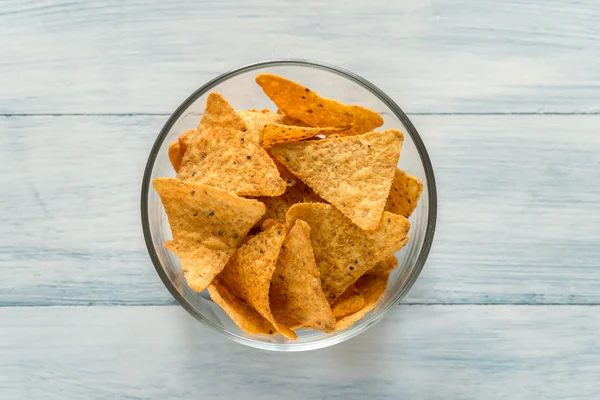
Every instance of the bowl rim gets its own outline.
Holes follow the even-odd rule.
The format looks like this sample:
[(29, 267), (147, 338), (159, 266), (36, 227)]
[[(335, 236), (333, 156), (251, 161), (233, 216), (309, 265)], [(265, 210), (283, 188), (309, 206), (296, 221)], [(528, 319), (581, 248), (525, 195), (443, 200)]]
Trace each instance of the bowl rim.
[[(432, 164), (424, 144), (418, 132), (404, 111), (386, 94), (371, 82), (350, 71), (335, 65), (307, 59), (278, 59), (261, 61), (235, 68), (212, 79), (193, 92), (185, 101), (180, 104), (167, 120), (156, 139), (149, 154), (143, 175), (141, 193), (141, 221), (145, 243), (151, 260), (162, 282), (176, 301), (191, 315), (220, 334), (238, 343), (264, 350), (287, 351), (300, 351), (320, 349), (345, 341), (363, 332), (376, 323), (404, 298), (421, 273), (433, 243), (437, 217), (437, 193)], [(397, 292), (389, 303), (376, 314), (372, 316), (371, 321), (360, 329), (351, 329), (339, 335), (325, 338), (316, 342), (283, 344), (263, 342), (234, 334), (223, 329), (204, 317), (180, 294), (167, 275), (154, 248), (148, 216), (148, 196), (151, 184), (150, 180), (156, 159), (167, 135), (174, 124), (188, 108), (192, 104), (200, 97), (222, 82), (246, 72), (266, 67), (286, 65), (317, 68), (343, 76), (366, 89), (381, 100), (405, 126), (414, 143), (424, 168), (426, 177), (429, 206), (425, 235), (422, 247), (413, 268), (410, 272), (402, 289)]]

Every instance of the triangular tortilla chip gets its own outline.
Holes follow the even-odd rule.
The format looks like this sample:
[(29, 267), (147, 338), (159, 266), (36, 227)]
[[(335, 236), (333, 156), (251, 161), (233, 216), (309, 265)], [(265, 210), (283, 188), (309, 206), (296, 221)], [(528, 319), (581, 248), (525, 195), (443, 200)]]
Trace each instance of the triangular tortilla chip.
[(289, 170), (308, 185), (321, 197), (336, 207), (362, 229), (371, 230), (377, 228), (387, 200), (399, 157), (402, 144), (402, 135), (399, 131), (390, 130), (382, 132), (373, 132), (362, 135), (333, 139), (288, 143), (278, 143), (272, 146), (271, 153)]
[(415, 176), (408, 174), (397, 168), (386, 205), (384, 210), (397, 214), (402, 215), (408, 218), (412, 213), (416, 207), (421, 194), (423, 190), (423, 183)]
[(176, 177), (182, 180), (206, 184), (226, 190), (241, 196), (276, 196), (282, 194), (285, 190), (286, 185), (280, 177), (278, 170), (265, 150), (257, 143), (244, 120), (239, 116), (220, 94), (212, 93), (208, 96), (206, 108), (197, 132), (190, 137), (188, 147), (184, 153), (182, 162)]
[(296, 334), (283, 324), (276, 321), (271, 311), (269, 296), (269, 292), (278, 257), (286, 234), (285, 224), (275, 223), (270, 221), (269, 228), (251, 238), (239, 248), (219, 276), (219, 281), (231, 290), (231, 294), (242, 300), (252, 307), (275, 327), (277, 331), (286, 337), (293, 339), (297, 338)]
[(353, 324), (362, 318), (376, 306), (385, 293), (387, 287), (389, 276), (389, 271), (385, 272), (383, 268), (375, 267), (374, 269), (369, 271), (363, 276), (358, 279), (355, 285), (358, 290), (364, 299), (365, 304), (362, 309), (352, 314), (346, 316), (337, 320), (335, 328), (337, 330), (341, 330), (346, 328)]
[(322, 127), (324, 128), (294, 126), (272, 123), (267, 123), (259, 132), (260, 134), (259, 139), (262, 146), (266, 148), (271, 147), (274, 143), (285, 142), (294, 142), (312, 138), (321, 135), (327, 136), (328, 135), (341, 132), (343, 128)]
[(256, 82), (260, 85), (265, 93), (278, 107), (284, 114), (297, 119), (313, 127), (333, 127), (349, 129), (343, 134), (352, 135), (369, 132), (383, 124), (383, 119), (378, 113), (363, 107), (355, 105), (346, 105), (335, 100), (324, 98), (307, 88), (290, 80), (270, 74), (259, 74), (256, 78)]
[(209, 292), (211, 299), (221, 307), (241, 330), (251, 334), (265, 334), (267, 335), (275, 333), (275, 329), (272, 324), (263, 317), (249, 305), (241, 300), (232, 295), (229, 289), (221, 283), (218, 276), (208, 287)]
[(239, 246), (251, 227), (259, 220), (266, 210), (265, 205), (255, 200), (244, 199), (223, 190), (200, 184), (184, 182), (173, 178), (156, 178), (153, 182), (153, 186), (160, 196), (171, 227), (173, 241), (166, 246), (179, 257), (187, 283), (194, 291), (202, 291), (223, 268), (235, 250)]
[(339, 319), (356, 312), (362, 309), (365, 305), (365, 301), (363, 297), (354, 284), (351, 284), (344, 292), (335, 302), (331, 307), (333, 314), (336, 319)]
[(311, 228), (311, 241), (316, 261), (321, 277), (324, 292), (331, 304), (354, 282), (377, 263), (391, 256), (406, 244), (410, 223), (405, 217), (385, 212), (377, 229), (372, 231), (365, 231), (354, 224), (332, 205), (320, 203), (303, 203), (293, 205), (287, 212), (287, 225), (292, 226), (298, 218), (307, 222)]
[(321, 283), (310, 241), (310, 226), (302, 220), (297, 220), (284, 240), (273, 278), (270, 293), (271, 308), (276, 320), (288, 326), (299, 324), (304, 327), (311, 328), (328, 332), (332, 331), (335, 325), (335, 318), (321, 287)]

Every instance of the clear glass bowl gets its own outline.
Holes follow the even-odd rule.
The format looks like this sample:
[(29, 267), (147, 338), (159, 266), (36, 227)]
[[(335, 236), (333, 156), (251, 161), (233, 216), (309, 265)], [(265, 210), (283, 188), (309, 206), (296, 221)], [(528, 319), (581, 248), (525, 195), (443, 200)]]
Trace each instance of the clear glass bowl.
[[(279, 60), (262, 62), (233, 70), (210, 81), (196, 91), (175, 110), (159, 134), (150, 153), (142, 183), (141, 208), (143, 231), (148, 251), (158, 274), (169, 291), (182, 307), (198, 320), (223, 335), (239, 343), (266, 350), (285, 351), (301, 351), (327, 347), (347, 340), (365, 331), (377, 322), (405, 296), (417, 278), (425, 262), (433, 240), (437, 210), (436, 190), (432, 166), (424, 145), (417, 131), (406, 115), (385, 93), (369, 82), (353, 73), (337, 67), (312, 61), (292, 60)], [(171, 237), (169, 225), (158, 195), (151, 187), (152, 180), (157, 177), (175, 176), (168, 157), (168, 146), (183, 132), (197, 126), (204, 109), (208, 92), (219, 91), (236, 109), (265, 108), (276, 109), (254, 80), (258, 73), (272, 73), (298, 82), (326, 97), (335, 99), (348, 104), (358, 104), (377, 111), (383, 116), (385, 123), (380, 129), (399, 129), (405, 134), (399, 165), (402, 169), (420, 178), (425, 186), (418, 206), (410, 218), (411, 225), (408, 244), (396, 254), (400, 265), (392, 272), (385, 296), (370, 313), (349, 328), (329, 334), (310, 330), (299, 330), (296, 342), (279, 336), (250, 335), (240, 330), (221, 309), (210, 298), (206, 292), (198, 293), (187, 287), (178, 259), (164, 247), (163, 243)]]

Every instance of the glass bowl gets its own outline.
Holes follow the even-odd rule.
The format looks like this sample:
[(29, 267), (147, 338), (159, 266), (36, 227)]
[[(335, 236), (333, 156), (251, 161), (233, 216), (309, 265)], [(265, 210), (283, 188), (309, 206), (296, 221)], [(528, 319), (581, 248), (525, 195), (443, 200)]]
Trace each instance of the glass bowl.
[[(327, 347), (347, 340), (365, 331), (377, 322), (405, 296), (417, 278), (424, 265), (433, 240), (437, 210), (436, 190), (432, 166), (424, 145), (416, 129), (402, 110), (384, 93), (371, 83), (353, 73), (338, 67), (313, 61), (293, 60), (278, 60), (261, 62), (236, 69), (211, 80), (196, 91), (175, 110), (159, 134), (149, 155), (142, 183), (141, 208), (143, 231), (148, 251), (158, 274), (169, 291), (182, 307), (198, 320), (233, 341), (261, 349), (280, 351), (301, 351)], [(363, 318), (347, 329), (327, 334), (319, 331), (299, 330), (297, 340), (293, 341), (280, 336), (249, 335), (240, 330), (217, 304), (211, 301), (207, 292), (197, 293), (187, 287), (178, 259), (164, 247), (163, 243), (171, 238), (170, 228), (159, 197), (151, 187), (152, 180), (157, 177), (175, 176), (168, 157), (168, 146), (183, 132), (197, 126), (204, 109), (208, 92), (219, 91), (235, 109), (266, 108), (277, 110), (255, 81), (255, 76), (260, 73), (272, 73), (301, 83), (325, 97), (335, 99), (348, 104), (358, 104), (377, 111), (383, 116), (385, 123), (380, 129), (399, 129), (405, 134), (399, 165), (404, 170), (418, 177), (425, 186), (418, 206), (410, 218), (411, 225), (408, 244), (396, 254), (398, 266), (391, 274), (386, 292), (379, 304)]]

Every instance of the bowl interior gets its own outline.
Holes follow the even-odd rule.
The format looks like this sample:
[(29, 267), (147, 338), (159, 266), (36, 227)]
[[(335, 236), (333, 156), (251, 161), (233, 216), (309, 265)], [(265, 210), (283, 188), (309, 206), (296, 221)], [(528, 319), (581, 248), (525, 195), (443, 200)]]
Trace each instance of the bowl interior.
[[(325, 347), (345, 340), (363, 331), (378, 320), (405, 295), (423, 266), (433, 237), (436, 211), (435, 185), (430, 162), (424, 147), (414, 127), (398, 107), (384, 94), (371, 84), (348, 72), (331, 66), (299, 61), (279, 61), (262, 63), (238, 69), (211, 81), (188, 98), (170, 118), (157, 140), (150, 156), (144, 178), (142, 193), (142, 217), (146, 241), (152, 259), (161, 278), (174, 297), (195, 317), (233, 340), (252, 346), (272, 350), (303, 350)], [(163, 243), (171, 238), (170, 228), (159, 197), (149, 184), (155, 177), (169, 177), (175, 175), (168, 157), (168, 147), (182, 132), (196, 127), (202, 115), (208, 93), (218, 91), (237, 109), (268, 108), (275, 112), (276, 108), (255, 82), (257, 73), (272, 73), (299, 82), (325, 97), (332, 98), (348, 104), (357, 104), (373, 109), (382, 115), (385, 123), (381, 129), (399, 129), (405, 134), (399, 165), (405, 171), (418, 177), (424, 183), (424, 189), (418, 206), (410, 218), (411, 225), (409, 243), (397, 253), (398, 267), (391, 274), (386, 293), (375, 309), (358, 322), (347, 329), (330, 334), (309, 330), (299, 330), (297, 341), (291, 341), (279, 335), (275, 336), (252, 335), (242, 332), (219, 307), (211, 301), (207, 292), (197, 293), (187, 287), (178, 259), (164, 247)]]

